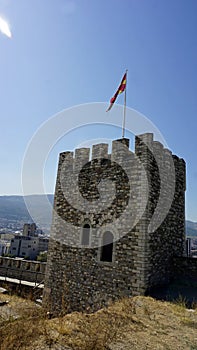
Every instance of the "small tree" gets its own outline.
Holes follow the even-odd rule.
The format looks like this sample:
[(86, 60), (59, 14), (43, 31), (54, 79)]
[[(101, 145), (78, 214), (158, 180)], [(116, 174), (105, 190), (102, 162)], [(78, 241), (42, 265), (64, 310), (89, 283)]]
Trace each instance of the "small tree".
[(48, 261), (47, 260), (47, 251), (43, 251), (42, 253), (41, 251), (37, 257), (37, 261), (44, 262)]

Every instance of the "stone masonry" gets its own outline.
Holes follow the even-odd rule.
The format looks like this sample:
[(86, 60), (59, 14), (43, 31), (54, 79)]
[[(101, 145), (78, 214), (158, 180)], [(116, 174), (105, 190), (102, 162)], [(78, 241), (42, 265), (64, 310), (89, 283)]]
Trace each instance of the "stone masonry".
[(14, 258), (4, 257), (0, 256), (0, 276), (17, 279), (26, 281), (38, 283), (43, 282), (45, 275), (45, 273), (46, 263), (42, 262), (26, 260), (18, 258)]
[(108, 144), (97, 144), (92, 147), (91, 154), (89, 148), (76, 149), (75, 154), (71, 152), (60, 153), (55, 193), (53, 217), (49, 247), (43, 301), (44, 307), (55, 315), (62, 313), (74, 311), (94, 311), (121, 297), (145, 294), (154, 286), (168, 283), (173, 276), (172, 258), (183, 256), (185, 243), (185, 161), (174, 155), (159, 142), (153, 140), (153, 134), (147, 133), (135, 137), (135, 152), (129, 151), (129, 139), (122, 139), (113, 141), (111, 154), (108, 154)]

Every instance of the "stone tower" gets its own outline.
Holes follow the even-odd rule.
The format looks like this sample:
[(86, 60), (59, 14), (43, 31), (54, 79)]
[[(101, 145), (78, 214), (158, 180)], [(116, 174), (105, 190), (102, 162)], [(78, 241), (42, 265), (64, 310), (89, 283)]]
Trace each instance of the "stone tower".
[(60, 154), (55, 192), (53, 218), (48, 256), (43, 303), (46, 308), (55, 315), (62, 312), (81, 311), (94, 311), (106, 305), (113, 300), (126, 296), (145, 294), (151, 287), (167, 283), (173, 276), (172, 260), (174, 256), (182, 256), (184, 252), (185, 232), (185, 161), (174, 155), (159, 142), (153, 140), (153, 134), (147, 133), (135, 137), (135, 152), (129, 151), (129, 139), (113, 140), (111, 154), (108, 153), (108, 144), (93, 145), (90, 157), (90, 148), (77, 149), (73, 152), (64, 152)]

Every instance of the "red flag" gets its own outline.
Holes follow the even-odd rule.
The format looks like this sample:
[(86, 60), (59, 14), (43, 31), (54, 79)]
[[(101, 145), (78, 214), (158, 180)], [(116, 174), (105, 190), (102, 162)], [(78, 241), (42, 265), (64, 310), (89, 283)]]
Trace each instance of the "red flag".
[(111, 109), (116, 99), (119, 94), (125, 91), (126, 87), (126, 83), (127, 73), (125, 73), (120, 84), (118, 89), (115, 94), (110, 100), (110, 105), (106, 111), (107, 112)]

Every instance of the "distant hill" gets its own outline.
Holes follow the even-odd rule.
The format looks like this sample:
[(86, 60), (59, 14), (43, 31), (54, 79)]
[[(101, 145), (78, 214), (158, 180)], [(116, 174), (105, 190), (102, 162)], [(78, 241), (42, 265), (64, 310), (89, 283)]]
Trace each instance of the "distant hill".
[[(27, 202), (29, 208), (31, 208), (31, 214), (33, 213), (36, 218), (37, 224), (50, 226), (51, 220), (53, 201), (54, 196), (51, 194), (46, 194), (48, 195), (31, 195), (23, 197), (24, 196), (0, 196), (0, 220), (3, 219), (10, 220), (23, 221), (27, 222), (32, 221), (32, 219), (26, 205)], [(46, 196), (49, 202), (51, 203), (51, 207), (45, 206), (46, 200)]]
[(186, 232), (187, 236), (192, 236), (190, 237), (196, 236), (197, 238), (197, 222), (193, 222), (188, 220), (186, 220)]
[[(45, 226), (50, 227), (52, 211), (54, 196), (53, 194), (49, 194), (45, 195), (33, 195), (22, 197), (24, 196), (0, 196), (0, 220), (2, 219), (22, 221), (28, 222), (33, 220), (32, 219), (27, 209), (26, 202), (31, 209), (31, 214), (33, 213), (35, 218), (37, 218), (36, 223), (41, 226)], [(186, 232), (187, 236), (193, 237), (197, 237), (197, 222), (193, 222), (188, 220), (186, 222)], [(51, 207), (46, 206), (46, 195), (51, 205)]]

